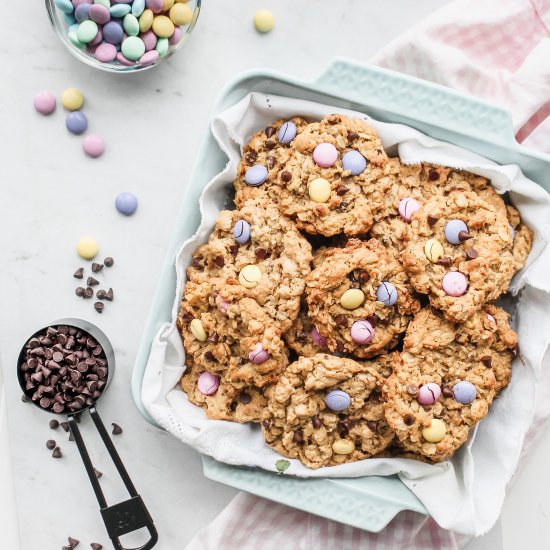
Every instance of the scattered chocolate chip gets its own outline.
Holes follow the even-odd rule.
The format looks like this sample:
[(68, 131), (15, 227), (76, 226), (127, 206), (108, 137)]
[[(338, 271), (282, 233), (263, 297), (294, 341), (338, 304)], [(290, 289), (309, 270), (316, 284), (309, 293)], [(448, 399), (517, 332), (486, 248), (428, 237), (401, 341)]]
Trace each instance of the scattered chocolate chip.
[(321, 420), (316, 416), (312, 418), (312, 424), (315, 429), (319, 429), (323, 424)]
[(307, 333), (304, 331), (302, 331), (296, 335), (296, 341), (300, 342), (301, 343), (305, 342), (307, 339)]
[(335, 318), (335, 323), (339, 326), (346, 326), (348, 325), (348, 321), (347, 317), (343, 314), (338, 314)]
[(108, 301), (113, 301), (114, 295), (112, 287), (111, 289), (110, 287), (106, 294), (105, 299)]
[(108, 257), (104, 259), (104, 265), (109, 268), (113, 266), (114, 264), (114, 260), (112, 257)]
[(82, 287), (77, 287), (75, 290), (75, 294), (79, 297), (83, 297), (85, 293), (85, 289)]
[(369, 316), (365, 319), (373, 326), (371, 327), (376, 327), (378, 324), (379, 320), (377, 316), (373, 315), (371, 316)]
[(449, 257), (442, 257), (444, 258), (440, 258), (437, 260), (437, 264), (445, 267), (449, 267), (453, 264), (453, 260)]
[(268, 420), (262, 420), (261, 425), (262, 423), (263, 428), (267, 430), (270, 429), (271, 425), (271, 422)]
[(465, 252), (466, 261), (467, 260), (472, 260), (477, 258), (478, 256), (478, 255), (477, 251), (473, 248), (469, 249)]
[(103, 475), (103, 473), (102, 472), (98, 470), (94, 467), (93, 469), (97, 479), (100, 479)]
[(92, 550), (102, 550), (103, 546), (101, 544), (97, 543), (91, 543), (91, 545), (90, 545)]
[(336, 351), (341, 353), (345, 351), (345, 348), (344, 343), (339, 340), (337, 340), (336, 343)]
[(216, 360), (212, 352), (208, 351), (204, 354), (205, 361), (206, 360), (211, 362)]
[(225, 263), (224, 257), (220, 255), (221, 256), (216, 256), (214, 260), (215, 265), (220, 268), (224, 267)]
[(94, 304), (94, 308), (98, 313), (102, 313), (104, 309), (104, 304), (101, 302), (95, 302)]
[(239, 393), (239, 401), (241, 404), (245, 404), (245, 405), (250, 403), (252, 399), (250, 395), (247, 393), (243, 391)]
[(453, 398), (454, 398), (454, 394), (452, 390), (452, 389), (447, 386), (443, 386), (442, 389), (442, 393), (444, 397)]
[(406, 414), (403, 418), (403, 422), (408, 426), (409, 426), (413, 425), (415, 421), (415, 417), (414, 416), (410, 414)]
[(369, 281), (370, 277), (369, 273), (367, 271), (361, 270), (358, 274), (358, 281), (361, 283), (365, 283)]
[(51, 450), (55, 449), (56, 445), (56, 444), (55, 440), (48, 440), (46, 443), (46, 447), (50, 450)]
[(238, 244), (234, 244), (229, 246), (229, 249), (232, 254), (235, 255), (237, 254), (239, 249), (239, 245)]
[(428, 215), (427, 217), (427, 221), (429, 226), (432, 227), (436, 224), (439, 218), (436, 217), (432, 215)]
[(62, 453), (59, 447), (55, 447), (52, 453), (52, 457), (57, 459), (62, 457)]
[(114, 435), (118, 435), (122, 434), (123, 430), (122, 429), (118, 424), (114, 423), (112, 423), (112, 434)]
[(348, 207), (349, 207), (349, 203), (345, 201), (342, 201), (338, 207), (341, 212), (343, 212), (347, 211)]
[(75, 548), (80, 542), (80, 541), (71, 537), (68, 537), (68, 539), (69, 545), (71, 549)]
[(201, 262), (202, 258), (193, 258), (192, 262), (192, 266), (196, 268), (202, 268), (202, 264)]
[(265, 142), (265, 146), (267, 150), (271, 150), (272, 149), (276, 146), (276, 142), (270, 140)]
[(353, 131), (348, 131), (347, 133), (347, 137), (349, 141), (354, 141), (359, 138), (359, 134)]
[(70, 429), (69, 423), (67, 422), (62, 422), (61, 421), (60, 426), (65, 432), (68, 432)]
[(91, 270), (92, 268), (92, 272), (96, 273), (101, 271), (105, 265), (94, 262), (92, 264)]
[(342, 184), (336, 188), (336, 191), (339, 196), (342, 196), (346, 194), (349, 190), (350, 189), (346, 186)]
[(298, 443), (298, 444), (303, 443), (304, 439), (303, 438), (303, 434), (301, 430), (295, 430), (293, 436), (293, 442)]
[(75, 440), (72, 431), (71, 431), (69, 436), (68, 441), (72, 441), (71, 442)]
[(512, 354), (514, 358), (518, 357), (520, 354), (519, 345), (516, 345), (511, 351)]
[(219, 336), (218, 334), (214, 332), (208, 339), (209, 342), (216, 343), (219, 341)]
[(101, 289), (97, 291), (96, 296), (99, 300), (104, 300), (106, 297), (106, 291), (102, 289)]
[(465, 242), (465, 241), (473, 238), (472, 234), (471, 236), (467, 231), (461, 231), (458, 233), (458, 237), (461, 242)]
[(255, 256), (258, 260), (262, 260), (266, 258), (267, 256), (267, 251), (263, 248), (256, 248), (254, 252)]
[(292, 175), (288, 170), (287, 172), (286, 170), (281, 173), (281, 180), (286, 183), (290, 182), (292, 179)]
[(418, 386), (414, 385), (410, 384), (412, 385), (408, 385), (406, 389), (407, 389), (407, 393), (414, 396), (418, 394), (419, 393), (419, 389)]
[(83, 297), (88, 299), (93, 297), (94, 292), (92, 288), (88, 286), (85, 290), (84, 292), (84, 296)]
[(270, 155), (266, 157), (265, 162), (266, 166), (270, 171), (276, 164), (276, 158)]
[(269, 138), (273, 136), (276, 132), (275, 128), (271, 127), (273, 126), (267, 126), (265, 130), (266, 137)]
[(247, 163), (248, 164), (253, 164), (257, 159), (257, 154), (255, 151), (251, 150), (244, 155), (245, 160)]
[(100, 282), (93, 277), (91, 276), (87, 278), (87, 282), (86, 283), (89, 287), (98, 285), (99, 283)]
[(83, 277), (84, 272), (84, 268), (79, 268), (74, 272), (73, 277), (78, 279), (82, 279)]
[(492, 357), (488, 355), (486, 356), (481, 357), (481, 361), (485, 367), (490, 368), (492, 365)]
[(24, 394), (22, 394), (21, 399), (22, 402), (27, 402), (29, 401), (26, 395)]
[(439, 173), (438, 171), (434, 169), (430, 169), (428, 173), (428, 177), (429, 181), (437, 181), (439, 178)]
[(368, 429), (375, 433), (378, 431), (378, 423), (374, 421), (368, 421), (367, 424)]

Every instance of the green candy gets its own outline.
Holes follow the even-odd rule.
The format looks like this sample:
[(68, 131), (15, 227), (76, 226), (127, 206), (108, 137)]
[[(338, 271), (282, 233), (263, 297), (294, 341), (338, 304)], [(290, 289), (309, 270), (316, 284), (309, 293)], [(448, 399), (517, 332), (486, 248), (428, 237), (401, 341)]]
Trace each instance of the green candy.
[(77, 37), (79, 41), (85, 44), (89, 43), (95, 39), (98, 33), (98, 26), (94, 21), (90, 20), (85, 20), (80, 23), (76, 32)]
[(139, 38), (135, 36), (130, 36), (122, 42), (121, 49), (123, 55), (128, 59), (134, 61), (138, 60), (145, 52), (145, 45), (143, 41)]
[(78, 38), (76, 32), (72, 31), (70, 31), (67, 35), (69, 41), (70, 41), (72, 45), (80, 49), (84, 49), (86, 48), (86, 44), (82, 43)]
[(111, 7), (110, 0), (94, 0), (94, 4), (98, 4), (103, 6), (107, 8), (108, 10)]
[(159, 38), (157, 41), (156, 47), (155, 48), (157, 52), (158, 52), (160, 57), (164, 57), (168, 53), (169, 45), (169, 40), (166, 38)]
[(139, 21), (135, 16), (131, 14), (127, 14), (123, 20), (123, 27), (128, 36), (137, 36), (139, 33)]

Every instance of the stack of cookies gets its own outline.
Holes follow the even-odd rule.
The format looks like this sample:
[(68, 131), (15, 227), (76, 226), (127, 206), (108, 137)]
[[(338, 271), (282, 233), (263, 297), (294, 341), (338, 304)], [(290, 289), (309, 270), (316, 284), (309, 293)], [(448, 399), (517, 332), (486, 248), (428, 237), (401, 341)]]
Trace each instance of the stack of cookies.
[(394, 456), (434, 462), (449, 458), (467, 439), (469, 430), (487, 414), (491, 402), (510, 381), (512, 358), (518, 354), (517, 334), (510, 328), (507, 312), (492, 303), (506, 292), (513, 275), (523, 267), (531, 247), (532, 233), (486, 179), (470, 173), (436, 165), (403, 165), (398, 158), (388, 158), (374, 129), (363, 120), (336, 114), (314, 123), (299, 117), (278, 121), (258, 133), (245, 145), (234, 186), (236, 210), (220, 212), (209, 242), (197, 248), (190, 264), (178, 321), (186, 353), (186, 369), (180, 384), (191, 402), (203, 408), (209, 418), (241, 422), (260, 422), (266, 443), (285, 456), (298, 459), (311, 468), (341, 464), (377, 456)]

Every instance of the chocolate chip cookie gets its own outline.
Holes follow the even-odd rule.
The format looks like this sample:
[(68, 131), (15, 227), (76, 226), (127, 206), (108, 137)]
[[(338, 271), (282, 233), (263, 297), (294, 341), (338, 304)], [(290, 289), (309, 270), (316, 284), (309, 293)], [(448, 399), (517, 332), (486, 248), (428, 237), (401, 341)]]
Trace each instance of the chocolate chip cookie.
[(348, 353), (360, 358), (368, 358), (392, 348), (397, 344), (399, 336), (404, 333), (411, 316), (420, 309), (419, 302), (413, 297), (408, 278), (399, 262), (377, 240), (361, 241), (357, 239), (350, 239), (345, 247), (325, 251), (323, 260), (309, 275), (306, 282), (306, 294), (310, 318), (318, 331), (326, 339), (328, 349), (334, 352)]
[(302, 357), (287, 367), (277, 384), (267, 390), (268, 403), (261, 422), (265, 439), (270, 446), (285, 456), (298, 459), (311, 468), (336, 465), (368, 458), (382, 451), (395, 437), (384, 418), (384, 409), (379, 392), (381, 377), (367, 362), (359, 363), (353, 360), (324, 354), (318, 354), (311, 357)]

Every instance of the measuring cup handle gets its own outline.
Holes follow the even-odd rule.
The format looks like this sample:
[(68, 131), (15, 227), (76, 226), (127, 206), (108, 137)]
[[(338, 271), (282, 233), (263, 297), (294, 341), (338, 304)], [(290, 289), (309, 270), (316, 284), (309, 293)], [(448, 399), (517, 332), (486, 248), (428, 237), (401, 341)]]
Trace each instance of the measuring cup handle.
[[(158, 541), (158, 533), (151, 517), (141, 497), (136, 490), (108, 433), (95, 407), (91, 407), (89, 411), (93, 421), (112, 460), (131, 497), (130, 499), (108, 507), (103, 493), (74, 415), (69, 415), (68, 420), (74, 438), (99, 504), (103, 520), (114, 547), (118, 550), (149, 550), (155, 546)], [(134, 549), (125, 549), (119, 540), (121, 536), (136, 531), (142, 528), (147, 528), (151, 538), (142, 546)]]

